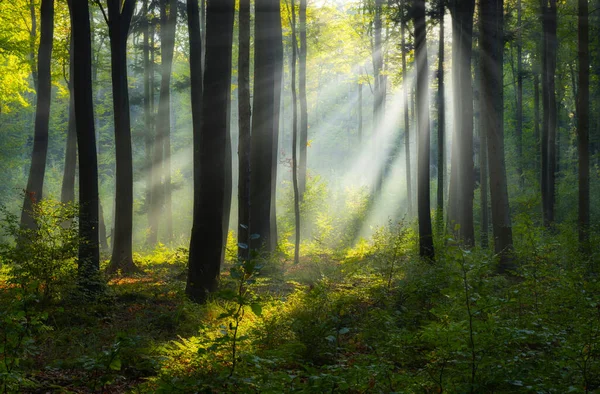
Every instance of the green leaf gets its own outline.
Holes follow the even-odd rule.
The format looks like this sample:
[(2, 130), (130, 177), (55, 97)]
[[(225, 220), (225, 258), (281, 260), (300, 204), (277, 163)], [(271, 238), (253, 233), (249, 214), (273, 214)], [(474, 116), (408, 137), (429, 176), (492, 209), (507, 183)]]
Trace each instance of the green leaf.
[(117, 371), (121, 370), (122, 363), (121, 362), (120, 357), (116, 356), (111, 362), (109, 366), (110, 369), (113, 370)]
[(258, 303), (252, 303), (251, 305), (251, 309), (253, 313), (257, 316), (261, 316), (262, 314), (262, 306)]

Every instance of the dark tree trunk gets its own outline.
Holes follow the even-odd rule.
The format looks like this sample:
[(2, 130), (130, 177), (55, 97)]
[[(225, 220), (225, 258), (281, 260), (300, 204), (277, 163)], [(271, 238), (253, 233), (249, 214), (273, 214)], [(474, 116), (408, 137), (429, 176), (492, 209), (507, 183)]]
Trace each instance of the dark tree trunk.
[(438, 111), (437, 150), (437, 206), (436, 214), (437, 228), (441, 235), (443, 231), (444, 191), (445, 161), (445, 104), (444, 91), (445, 87), (444, 82), (444, 62), (445, 58), (444, 47), (444, 22), (445, 10), (444, 1), (439, 1), (439, 35), (438, 58), (438, 92), (437, 101)]
[(283, 45), (283, 37), (281, 15), (281, 4), (277, 1), (277, 14), (274, 27), (273, 42), (275, 57), (275, 82), (273, 128), (273, 139), (271, 165), (271, 198), (270, 221), (270, 236), (268, 248), (269, 251), (274, 251), (278, 244), (277, 221), (276, 209), (278, 177), (279, 147), (279, 138), (280, 116), (281, 103), (283, 80), (283, 58), (284, 54)]
[(92, 57), (89, 7), (87, 1), (70, 0), (73, 43), (74, 51), (77, 55), (78, 63), (74, 69), (73, 78), (73, 84), (80, 180), (79, 195), (80, 215), (79, 228), (80, 244), (79, 242), (78, 260), (79, 282), (82, 287), (93, 292), (100, 290), (92, 280), (99, 273), (98, 216), (99, 205), (98, 192), (98, 173), (93, 109), (91, 63)]
[[(193, 301), (201, 303), (206, 302), (208, 293), (217, 290), (220, 269), (224, 256), (223, 252), (225, 240), (223, 228), (224, 224), (224, 203), (227, 199), (225, 166), (229, 117), (233, 31), (235, 0), (221, 0), (217, 2), (210, 1), (207, 6), (206, 25), (206, 68), (204, 73), (201, 129), (194, 129), (195, 171), (194, 193), (200, 195), (195, 198), (194, 214), (190, 248), (186, 293)], [(190, 22), (190, 39), (197, 40), (197, 34), (195, 17), (196, 13), (187, 11), (194, 20)], [(191, 75), (201, 72), (201, 68), (194, 68), (199, 57), (195, 52), (194, 62), (191, 66)], [(197, 88), (198, 80), (196, 75), (194, 82)], [(199, 90), (194, 88), (193, 96)], [(195, 51), (202, 51), (199, 46)]]
[(519, 178), (519, 185), (522, 189), (524, 186), (523, 161), (522, 139), (523, 129), (523, 86), (522, 55), (522, 7), (521, 0), (518, 0), (517, 5), (517, 55), (517, 86), (516, 119), (516, 124), (515, 133), (517, 153), (517, 174)]
[(449, 216), (455, 223), (450, 222), (451, 226), (459, 225), (458, 235), (465, 246), (474, 246), (474, 238), (473, 205), (474, 181), (473, 142), (473, 97), (471, 69), (474, 0), (455, 0), (451, 8), (453, 20), (453, 48), (452, 52), (453, 62), (454, 110), (454, 137), (452, 153), (449, 205)]
[(61, 190), (61, 203), (73, 203), (75, 200), (75, 182), (77, 158), (77, 136), (76, 132), (73, 88), (74, 58), (75, 55), (73, 47), (73, 41), (71, 36), (70, 45), (70, 79), (68, 85), (70, 94), (68, 126), (65, 153), (65, 159), (63, 175), (63, 180)]
[(405, 37), (406, 24), (403, 20), (401, 23), (401, 45), (402, 67), (402, 74), (404, 102), (404, 134), (406, 178), (407, 192), (407, 211), (409, 217), (413, 215), (412, 196), (411, 162), (410, 145), (410, 128), (409, 113), (408, 76), (406, 56), (407, 48)]
[[(540, 87), (539, 76), (538, 72), (534, 72), (533, 76), (534, 92), (534, 140), (535, 152), (539, 152), (540, 146), (540, 115), (539, 111)], [(537, 176), (541, 176), (540, 173), (541, 169), (540, 164), (540, 155), (537, 155), (535, 161), (535, 173)]]
[[(385, 150), (382, 143), (383, 141), (381, 130), (381, 124), (383, 116), (383, 86), (381, 73), (383, 68), (382, 37), (382, 12), (383, 0), (375, 0), (375, 12), (374, 17), (372, 58), (374, 74), (374, 88), (373, 92), (374, 96), (373, 107), (373, 135), (375, 146), (375, 153), (376, 157), (383, 158)], [(380, 195), (383, 184), (383, 178), (382, 174), (386, 165), (386, 160), (382, 160), (379, 166), (375, 182), (373, 197)]]
[(555, 182), (556, 160), (556, 143), (557, 111), (555, 87), (555, 76), (557, 56), (557, 43), (556, 39), (557, 25), (557, 15), (556, 0), (541, 0), (543, 35), (542, 66), (542, 91), (543, 117), (541, 149), (542, 153), (542, 173), (541, 178), (543, 223), (546, 227), (550, 226), (554, 221)]
[[(175, 40), (175, 31), (177, 15), (177, 0), (161, 0), (160, 8), (161, 28), (161, 79), (157, 121), (156, 138), (154, 146), (154, 165), (159, 175), (157, 179), (163, 179), (164, 185), (157, 181), (152, 195), (162, 197), (153, 199), (153, 214), (159, 216), (162, 205), (165, 225), (165, 241), (170, 242), (172, 238), (172, 212), (171, 189), (171, 167), (170, 140), (171, 106), (170, 84)], [(158, 224), (158, 219), (153, 220)], [(167, 4), (169, 9), (167, 14)]]
[(480, 7), (480, 36), (481, 98), (481, 129), (487, 133), (489, 173), (492, 219), (495, 253), (500, 256), (498, 271), (502, 273), (513, 268), (512, 251), (512, 233), (504, 153), (503, 108), (503, 0), (481, 0)]
[(238, 257), (245, 260), (249, 259), (250, 197), (250, 157), (251, 133), (250, 56), (250, 0), (240, 0), (239, 11), (239, 43), (238, 66), (238, 86), (239, 140), (238, 152), (239, 164), (238, 193)]
[(417, 77), (416, 95), (418, 148), (418, 208), (419, 230), (420, 255), (429, 259), (434, 260), (434, 251), (431, 218), (430, 213), (430, 132), (428, 76), (425, 10), (425, 0), (413, 0), (413, 15)]
[(590, 208), (589, 196), (590, 192), (589, 147), (589, 85), (590, 81), (589, 74), (589, 9), (587, 0), (578, 0), (578, 7), (579, 20), (578, 33), (579, 80), (577, 109), (578, 119), (578, 152), (579, 156), (578, 169), (579, 195), (579, 210), (578, 214), (579, 236), (579, 240), (584, 251), (589, 251), (588, 238), (589, 238)]
[(295, 0), (291, 0), (291, 15), (292, 35), (291, 76), (292, 104), (292, 109), (293, 113), (292, 118), (292, 180), (294, 192), (294, 205), (295, 227), (294, 260), (294, 264), (299, 264), (300, 234), (301, 230), (300, 215), (300, 197), (298, 177), (298, 162), (297, 158), (298, 142), (298, 102), (296, 88), (297, 41), (296, 34)]
[(299, 166), (298, 170), (299, 174), (299, 191), (300, 201), (302, 201), (306, 189), (307, 175), (307, 156), (308, 134), (308, 112), (306, 86), (307, 79), (306, 74), (307, 46), (306, 14), (307, 10), (307, 0), (300, 0), (299, 7), (299, 34), (300, 38), (299, 63), (299, 89), (300, 111), (299, 146)]
[(480, 192), (480, 207), (481, 221), (480, 225), (481, 237), (481, 247), (485, 249), (489, 247), (489, 217), (488, 188), (489, 183), (488, 176), (488, 150), (486, 130), (482, 129), (482, 117), (481, 110), (482, 106), (481, 85), (481, 49), (479, 48), (474, 59), (474, 73), (475, 77), (474, 86), (475, 96), (474, 106), (475, 110), (474, 121), (474, 129), (479, 137), (480, 144), (479, 148)]
[(37, 98), (32, 156), (28, 179), (21, 216), (21, 227), (25, 229), (34, 229), (36, 225), (32, 210), (34, 203), (40, 201), (42, 197), (48, 147), (49, 121), (51, 96), (51, 61), (53, 42), (54, 20), (54, 0), (42, 0), (41, 7), (41, 32), (38, 56), (38, 75)]
[(132, 251), (133, 207), (133, 176), (132, 153), (127, 68), (127, 38), (135, 4), (135, 0), (125, 0), (124, 4), (119, 0), (107, 0), (111, 57), (111, 70), (115, 136), (116, 168), (115, 215), (113, 234), (113, 248), (111, 260), (107, 268), (107, 274), (114, 274), (120, 272), (125, 274), (139, 271), (133, 262)]
[(273, 169), (276, 165), (277, 144), (278, 118), (274, 120), (276, 111), (278, 112), (280, 95), (277, 91), (281, 81), (277, 64), (280, 60), (277, 39), (275, 32), (280, 24), (280, 11), (279, 0), (256, 0), (255, 11), (254, 96), (252, 123), (250, 200), (251, 234), (259, 236), (251, 244), (252, 249), (259, 249), (264, 246), (269, 251), (274, 251), (275, 245), (272, 241), (272, 223), (277, 218), (273, 217), (272, 209), (275, 203), (273, 190), (276, 183), (276, 173)]

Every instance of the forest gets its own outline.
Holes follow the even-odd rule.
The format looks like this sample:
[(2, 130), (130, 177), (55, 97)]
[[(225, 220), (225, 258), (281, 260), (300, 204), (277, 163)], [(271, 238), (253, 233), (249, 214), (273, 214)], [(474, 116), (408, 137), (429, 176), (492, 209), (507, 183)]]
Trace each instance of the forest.
[(0, 0), (0, 393), (600, 393), (600, 203), (600, 141), (600, 0)]

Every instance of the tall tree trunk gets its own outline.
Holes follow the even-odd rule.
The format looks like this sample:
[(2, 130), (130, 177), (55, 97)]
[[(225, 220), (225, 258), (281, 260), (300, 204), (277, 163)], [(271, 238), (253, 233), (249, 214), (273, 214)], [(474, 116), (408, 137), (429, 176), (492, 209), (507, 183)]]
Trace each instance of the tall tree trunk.
[[(153, 209), (155, 215), (159, 215), (161, 204), (164, 210), (165, 241), (170, 242), (172, 238), (172, 212), (171, 189), (171, 165), (170, 142), (171, 104), (170, 86), (175, 39), (175, 31), (177, 15), (177, 0), (161, 0), (160, 8), (161, 20), (161, 80), (158, 113), (156, 136), (154, 147), (154, 164), (162, 178), (164, 183), (156, 182), (154, 195), (162, 196), (156, 200)], [(167, 13), (167, 4), (169, 9)]]
[(75, 200), (75, 182), (77, 155), (77, 137), (75, 125), (75, 117), (74, 104), (73, 87), (74, 59), (75, 55), (73, 45), (73, 40), (71, 35), (69, 54), (69, 78), (68, 85), (70, 97), (69, 104), (69, 114), (65, 153), (65, 159), (63, 173), (63, 179), (61, 189), (61, 203), (73, 203)]
[(482, 127), (482, 117), (481, 110), (482, 106), (481, 85), (481, 49), (479, 48), (474, 58), (474, 75), (475, 79), (474, 84), (475, 97), (474, 104), (475, 111), (474, 118), (474, 129), (479, 137), (480, 145), (479, 149), (480, 189), (480, 209), (481, 221), (480, 226), (481, 238), (480, 243), (482, 248), (486, 249), (489, 245), (489, 217), (488, 188), (489, 183), (488, 176), (488, 148), (486, 131)]
[[(206, 301), (208, 293), (217, 290), (220, 269), (224, 256), (224, 202), (227, 198), (225, 194), (226, 185), (225, 162), (226, 158), (231, 78), (233, 29), (235, 0), (221, 0), (217, 2), (210, 1), (207, 8), (206, 23), (206, 68), (204, 72), (201, 130), (195, 130), (194, 149), (198, 152), (197, 157), (199, 167), (194, 188), (195, 194), (199, 194), (194, 213), (189, 259), (186, 293), (193, 301), (202, 303)], [(190, 36), (195, 40), (196, 30), (190, 29)], [(191, 68), (191, 74), (198, 73), (200, 69)], [(199, 58), (196, 53), (193, 58)]]
[(284, 54), (283, 43), (283, 37), (281, 15), (281, 5), (278, 0), (276, 11), (277, 15), (274, 22), (273, 38), (272, 46), (274, 47), (275, 61), (275, 83), (273, 125), (273, 139), (271, 163), (271, 197), (270, 220), (270, 237), (268, 247), (268, 251), (274, 251), (278, 244), (277, 220), (276, 209), (278, 177), (278, 168), (280, 113), (282, 98), (283, 74), (283, 58)]
[(306, 190), (307, 174), (307, 156), (308, 134), (308, 112), (306, 86), (307, 80), (306, 66), (307, 56), (307, 29), (306, 24), (307, 0), (300, 0), (299, 7), (299, 34), (300, 38), (299, 63), (299, 90), (300, 112), (299, 147), (299, 191), (300, 201), (302, 201)]
[(292, 180), (294, 192), (294, 205), (295, 227), (294, 260), (294, 264), (299, 264), (299, 257), (301, 225), (300, 220), (300, 195), (298, 177), (298, 162), (297, 158), (298, 142), (298, 102), (296, 88), (296, 83), (297, 45), (296, 34), (295, 0), (291, 0), (291, 9), (292, 41), (291, 70), (292, 110), (293, 111), (292, 120)]
[(474, 246), (473, 199), (474, 185), (473, 140), (473, 97), (471, 68), (473, 19), (475, 0), (455, 0), (451, 8), (453, 20), (453, 64), (454, 108), (454, 137), (452, 155), (449, 203), (449, 217), (457, 222), (449, 224), (459, 226), (458, 235), (464, 245), (469, 246)]
[(54, 20), (54, 0), (43, 0), (41, 4), (41, 34), (38, 55), (38, 76), (37, 99), (34, 132), (33, 149), (31, 163), (21, 216), (21, 227), (25, 229), (34, 229), (36, 225), (32, 210), (34, 204), (42, 199), (43, 186), (46, 166), (46, 160), (48, 147), (49, 120), (51, 96), (51, 61), (53, 42)]
[(589, 85), (590, 81), (589, 74), (589, 13), (588, 0), (578, 0), (578, 12), (579, 18), (578, 33), (579, 82), (577, 108), (578, 120), (578, 149), (579, 159), (578, 166), (579, 200), (578, 225), (579, 229), (579, 240), (584, 251), (589, 251), (589, 246), (587, 242), (589, 238), (590, 210), (589, 193), (590, 195), (589, 144)]
[(80, 178), (79, 197), (80, 212), (79, 229), (80, 240), (78, 254), (78, 261), (79, 283), (81, 287), (96, 293), (100, 287), (92, 281), (99, 271), (98, 218), (99, 203), (98, 194), (98, 173), (93, 109), (91, 63), (92, 59), (89, 7), (87, 1), (68, 0), (71, 13), (71, 18), (74, 52), (77, 53), (78, 65), (74, 68), (73, 84)]
[(495, 252), (501, 259), (497, 270), (502, 273), (513, 268), (512, 251), (512, 233), (504, 153), (503, 106), (503, 48), (504, 44), (503, 23), (503, 0), (480, 0), (480, 46), (481, 54), (480, 58), (481, 76), (481, 129), (487, 133), (489, 173), (491, 200), (492, 222)]
[(523, 128), (523, 92), (522, 49), (522, 7), (521, 0), (517, 0), (517, 5), (517, 68), (517, 80), (516, 125), (515, 131), (517, 154), (517, 174), (519, 178), (519, 185), (522, 189), (524, 186), (523, 161), (523, 152), (522, 148), (523, 144), (522, 140)]
[(271, 235), (273, 218), (272, 207), (275, 203), (273, 196), (273, 188), (276, 182), (273, 169), (276, 164), (277, 141), (274, 139), (279, 125), (275, 121), (275, 112), (279, 105), (279, 95), (276, 90), (282, 81), (275, 75), (277, 71), (278, 53), (273, 32), (277, 30), (280, 23), (280, 8), (278, 0), (256, 0), (255, 11), (254, 97), (252, 123), (251, 158), (250, 211), (251, 224), (250, 233), (258, 236), (251, 244), (251, 249), (259, 249), (264, 246), (269, 251), (273, 251), (275, 247)]
[(358, 87), (358, 139), (359, 147), (362, 142), (363, 134), (363, 86), (361, 82), (359, 82)]
[(238, 194), (238, 257), (244, 260), (249, 259), (250, 197), (250, 162), (251, 128), (250, 59), (250, 0), (240, 0), (239, 11), (239, 42), (238, 65), (238, 86), (239, 139), (238, 152), (239, 163)]
[(543, 107), (542, 146), (542, 175), (541, 186), (542, 190), (543, 220), (545, 227), (550, 226), (554, 221), (555, 182), (556, 160), (556, 143), (557, 111), (555, 87), (555, 79), (557, 48), (556, 36), (557, 28), (557, 15), (556, 0), (541, 0), (543, 34), (542, 67), (542, 87), (543, 91), (542, 100)]
[(107, 268), (107, 274), (114, 274), (120, 271), (124, 274), (137, 272), (138, 268), (134, 264), (132, 254), (133, 206), (133, 173), (130, 116), (127, 69), (127, 38), (135, 4), (135, 0), (126, 0), (124, 4), (119, 0), (107, 0), (111, 57), (111, 69), (114, 121), (116, 161), (115, 216), (113, 235), (113, 248), (111, 260)]
[[(539, 152), (540, 144), (540, 115), (539, 111), (540, 91), (539, 73), (535, 70), (533, 74), (534, 94), (534, 140), (535, 152)], [(535, 163), (535, 173), (537, 176), (541, 176), (540, 173), (541, 169), (540, 164), (540, 155), (536, 156)]]
[(375, 156), (381, 159), (379, 171), (375, 181), (373, 198), (380, 194), (383, 184), (383, 178), (380, 174), (384, 172), (386, 161), (384, 157), (383, 137), (381, 131), (381, 126), (383, 110), (383, 86), (381, 73), (383, 69), (382, 36), (382, 12), (383, 0), (375, 0), (375, 8), (373, 34), (372, 63), (373, 62), (374, 83), (373, 120), (373, 135), (375, 146)]
[(417, 77), (416, 95), (418, 148), (418, 208), (419, 230), (420, 256), (434, 260), (434, 251), (431, 218), (430, 213), (430, 132), (428, 76), (425, 10), (425, 0), (413, 0), (413, 15)]
[(439, 34), (438, 57), (438, 93), (437, 97), (438, 121), (438, 128), (437, 133), (438, 139), (437, 149), (438, 147), (437, 158), (437, 201), (436, 218), (438, 231), (442, 234), (443, 230), (444, 193), (445, 159), (445, 104), (444, 91), (445, 87), (444, 82), (444, 60), (445, 56), (444, 49), (444, 24), (445, 8), (444, 1), (439, 1)]
[(148, 235), (146, 241), (147, 245), (153, 246), (157, 243), (156, 234), (156, 226), (152, 209), (154, 205), (152, 201), (153, 195), (154, 179), (153, 156), (153, 114), (151, 110), (152, 103), (151, 102), (151, 79), (152, 67), (150, 61), (150, 19), (148, 5), (148, 0), (144, 0), (142, 7), (143, 23), (142, 27), (143, 31), (143, 56), (144, 78), (144, 121), (145, 131), (144, 135), (145, 153), (146, 187), (145, 194), (148, 224)]
[(413, 215), (412, 198), (411, 160), (410, 147), (410, 127), (409, 114), (408, 75), (406, 58), (407, 48), (405, 37), (406, 24), (404, 20), (401, 23), (401, 45), (402, 67), (402, 79), (404, 102), (404, 134), (405, 156), (405, 167), (407, 191), (407, 211), (409, 217)]

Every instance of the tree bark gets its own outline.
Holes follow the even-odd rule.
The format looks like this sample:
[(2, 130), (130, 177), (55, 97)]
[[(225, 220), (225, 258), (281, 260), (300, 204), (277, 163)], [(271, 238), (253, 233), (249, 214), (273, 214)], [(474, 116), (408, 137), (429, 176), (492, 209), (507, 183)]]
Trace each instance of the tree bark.
[[(224, 256), (224, 202), (227, 198), (226, 193), (225, 161), (227, 142), (231, 78), (232, 46), (235, 0), (221, 0), (208, 2), (206, 18), (206, 68), (204, 73), (201, 128), (194, 130), (194, 147), (198, 166), (195, 178), (194, 193), (200, 195), (195, 198), (195, 205), (189, 257), (186, 293), (194, 302), (205, 303), (209, 294), (217, 289), (220, 269)], [(196, 40), (196, 29), (190, 29), (190, 37)], [(195, 62), (191, 66), (191, 74), (197, 73), (201, 70), (194, 68)], [(188, 17), (195, 19), (195, 14), (189, 13)], [(197, 61), (199, 55), (195, 54), (193, 58)], [(194, 80), (197, 89), (197, 75)], [(193, 25), (200, 25), (194, 21)]]
[(401, 46), (403, 91), (404, 99), (404, 134), (406, 178), (407, 192), (407, 210), (409, 218), (413, 215), (412, 196), (411, 163), (410, 144), (410, 127), (409, 114), (408, 75), (406, 58), (407, 48), (405, 37), (406, 24), (405, 21), (401, 21)]
[(291, 13), (292, 37), (291, 74), (292, 106), (292, 180), (294, 192), (294, 205), (295, 227), (294, 260), (294, 264), (299, 264), (299, 257), (301, 225), (300, 220), (300, 194), (298, 178), (298, 162), (297, 158), (298, 142), (298, 102), (296, 88), (297, 41), (296, 36), (295, 0), (291, 0)]
[(249, 259), (250, 197), (250, 162), (251, 128), (250, 60), (250, 0), (240, 0), (239, 11), (239, 42), (238, 65), (238, 86), (239, 139), (238, 154), (239, 162), (238, 195), (238, 258), (245, 260)]
[(277, 142), (275, 138), (279, 124), (275, 122), (276, 107), (279, 108), (279, 95), (276, 91), (280, 83), (276, 81), (278, 51), (276, 44), (277, 39), (273, 33), (280, 25), (280, 15), (279, 0), (256, 0), (255, 7), (255, 18), (254, 91), (253, 104), (254, 112), (252, 118), (250, 205), (250, 214), (251, 222), (250, 232), (254, 239), (250, 245), (252, 249), (259, 249), (265, 246), (267, 251), (273, 251), (275, 247), (272, 241), (272, 223), (275, 219), (272, 210), (274, 206), (273, 191), (277, 179), (273, 170), (277, 163), (276, 160)]
[(523, 161), (523, 136), (522, 138), (523, 130), (523, 73), (522, 68), (523, 64), (522, 57), (522, 7), (521, 0), (517, 0), (517, 5), (517, 68), (517, 85), (516, 118), (516, 125), (515, 132), (517, 156), (517, 173), (519, 180), (519, 185), (522, 189), (524, 186)]
[(555, 76), (557, 56), (557, 44), (556, 40), (557, 24), (557, 13), (556, 0), (541, 0), (543, 35), (542, 66), (542, 91), (543, 118), (541, 147), (542, 151), (542, 173), (541, 186), (542, 190), (543, 222), (547, 228), (554, 222), (555, 181), (556, 163), (556, 141), (557, 111), (555, 87)]
[(413, 0), (413, 15), (417, 77), (416, 97), (418, 142), (418, 209), (420, 256), (434, 260), (434, 250), (431, 219), (430, 214), (430, 165), (430, 132), (428, 76), (425, 10), (425, 0)]
[(590, 206), (589, 198), (590, 190), (589, 149), (589, 85), (590, 81), (589, 74), (589, 8), (587, 0), (578, 0), (578, 17), (579, 15), (578, 32), (579, 83), (578, 92), (577, 111), (578, 117), (578, 152), (579, 156), (578, 165), (579, 201), (578, 224), (579, 240), (584, 251), (589, 252), (588, 238), (589, 240)]
[(151, 98), (152, 96), (151, 73), (153, 73), (150, 56), (150, 21), (148, 5), (148, 0), (144, 0), (142, 8), (143, 22), (142, 31), (143, 49), (144, 85), (144, 121), (145, 131), (144, 135), (145, 153), (146, 187), (145, 194), (148, 225), (148, 235), (146, 240), (147, 246), (153, 246), (157, 243), (156, 230), (156, 224), (153, 212), (153, 197), (154, 177), (153, 154), (154, 141), (153, 130), (153, 115)]
[(443, 232), (444, 192), (445, 160), (445, 103), (444, 92), (445, 88), (444, 81), (444, 59), (445, 61), (444, 44), (445, 35), (444, 28), (444, 24), (445, 8), (444, 1), (439, 1), (439, 33), (438, 56), (438, 93), (437, 97), (438, 121), (438, 127), (437, 134), (438, 138), (437, 145), (437, 206), (436, 215), (437, 227), (440, 234)]
[(41, 32), (38, 56), (38, 78), (36, 110), (34, 132), (33, 149), (27, 185), (25, 190), (24, 201), (21, 216), (21, 228), (26, 229), (35, 229), (36, 225), (32, 210), (35, 203), (40, 201), (42, 197), (48, 147), (49, 121), (51, 97), (51, 60), (53, 44), (54, 18), (54, 0), (42, 0), (41, 7)]
[(77, 158), (77, 137), (75, 125), (74, 97), (73, 92), (74, 56), (73, 40), (71, 34), (69, 54), (70, 62), (69, 80), (68, 85), (70, 97), (69, 104), (69, 114), (65, 153), (65, 160), (63, 172), (63, 180), (61, 188), (61, 202), (65, 204), (75, 202), (75, 182)]
[(488, 155), (492, 221), (495, 253), (499, 255), (500, 261), (497, 270), (502, 273), (514, 268), (513, 259), (512, 231), (507, 186), (506, 169), (504, 155), (503, 105), (503, 48), (504, 44), (503, 23), (503, 0), (480, 0), (480, 46), (481, 54), (480, 58), (481, 76), (481, 129), (487, 132)]
[(301, 202), (306, 191), (307, 175), (307, 157), (308, 135), (308, 112), (306, 87), (307, 79), (306, 67), (307, 55), (307, 27), (306, 22), (307, 4), (307, 0), (300, 0), (299, 5), (299, 42), (300, 46), (299, 55), (299, 94), (300, 106), (299, 153), (299, 197)]
[(452, 150), (449, 204), (449, 218), (456, 222), (449, 221), (451, 226), (458, 225), (458, 237), (465, 246), (470, 247), (474, 245), (473, 201), (474, 185), (473, 138), (473, 97), (471, 69), (472, 47), (474, 0), (454, 0), (451, 8), (453, 20), (453, 48), (452, 52), (453, 62), (454, 119), (454, 138)]
[(98, 193), (98, 173), (93, 109), (91, 61), (92, 57), (89, 7), (87, 1), (68, 0), (71, 15), (73, 42), (73, 47), (78, 59), (78, 66), (74, 68), (73, 83), (80, 179), (79, 194), (80, 215), (79, 226), (79, 232), (80, 240), (78, 254), (78, 262), (79, 282), (81, 287), (96, 293), (100, 289), (92, 280), (99, 272), (98, 217), (99, 204)]
[(135, 4), (135, 0), (125, 0), (124, 4), (119, 0), (107, 0), (111, 59), (111, 69), (115, 138), (116, 164), (115, 215), (113, 234), (113, 248), (111, 260), (106, 270), (108, 274), (114, 274), (120, 271), (123, 275), (140, 271), (133, 262), (132, 242), (133, 220), (133, 175), (131, 129), (127, 69), (127, 38)]

